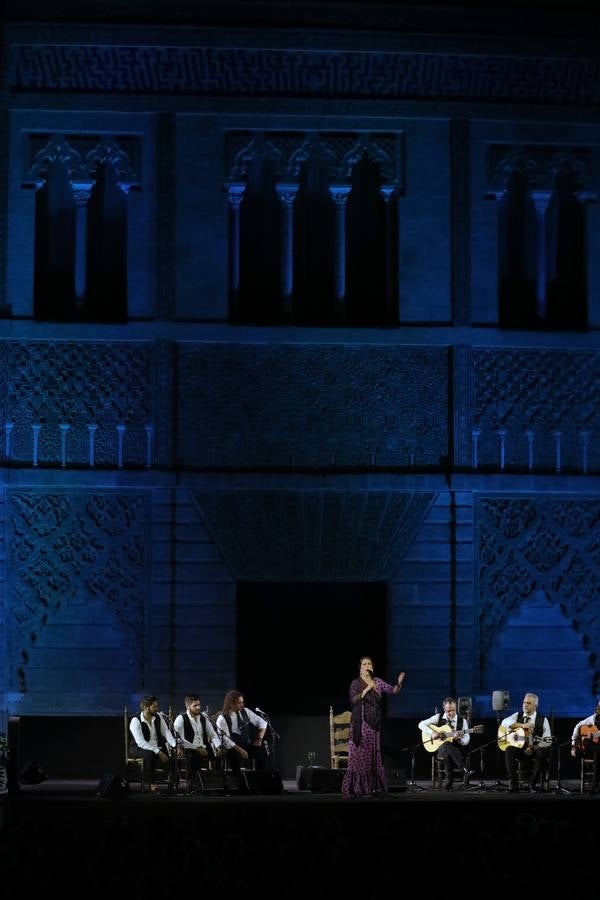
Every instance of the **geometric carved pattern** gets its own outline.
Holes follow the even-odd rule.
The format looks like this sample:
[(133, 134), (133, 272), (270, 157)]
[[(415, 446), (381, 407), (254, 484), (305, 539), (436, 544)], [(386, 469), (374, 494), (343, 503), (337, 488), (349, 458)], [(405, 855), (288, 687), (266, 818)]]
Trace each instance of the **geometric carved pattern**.
[(239, 96), (360, 97), (392, 99), (423, 98), (557, 104), (594, 104), (599, 96), (600, 64), (596, 59), (526, 57), (525, 53), (515, 56), (381, 51), (268, 49), (247, 47), (111, 46), (109, 40), (104, 44), (13, 44), (10, 50), (8, 82), (11, 91), (47, 91), (73, 93), (235, 95)]
[(222, 553), (234, 578), (239, 581), (327, 582), (342, 581), (384, 581), (391, 578), (404, 556), (435, 498), (434, 492), (409, 492), (374, 490), (335, 491), (331, 490), (191, 490), (191, 494), (212, 536)]
[[(96, 424), (95, 459), (98, 465), (116, 464), (118, 442), (117, 423), (125, 424), (123, 456), (126, 465), (140, 465), (146, 462), (146, 425), (152, 418), (151, 374), (152, 370), (152, 345), (147, 342), (61, 341), (1, 341), (0, 346), (0, 387), (4, 401), (0, 416), (0, 430), (7, 421), (14, 424), (11, 437), (11, 459), (17, 462), (32, 463), (32, 423), (40, 423), (39, 444), (40, 463), (61, 463), (61, 436), (59, 425), (63, 423), (71, 425), (67, 436), (67, 462), (87, 465), (89, 458), (89, 439), (88, 424)], [(0, 445), (4, 453), (4, 440)]]
[(350, 180), (353, 168), (366, 155), (372, 162), (377, 163), (384, 183), (393, 184), (401, 191), (404, 186), (404, 152), (402, 134), (377, 133), (309, 132), (230, 132), (227, 136), (226, 148), (228, 180), (235, 182), (245, 179), (249, 165), (258, 160), (269, 160), (274, 167), (278, 180), (298, 181), (301, 173), (302, 165), (310, 159), (319, 159), (325, 164), (330, 182), (346, 182)]
[(148, 518), (147, 499), (143, 494), (92, 491), (44, 493), (30, 489), (7, 492), (6, 553), (6, 580), (11, 609), (11, 640), (10, 681), (22, 691), (26, 689), (27, 662), (41, 630), (54, 620), (60, 609), (74, 603), (85, 604), (87, 600), (101, 600), (115, 615), (127, 632), (139, 682), (143, 682), (145, 619), (145, 573), (147, 566), (147, 548), (146, 523)]
[(447, 349), (436, 347), (334, 346), (189, 343), (178, 345), (178, 394), (179, 455), (185, 466), (226, 466), (385, 467), (439, 466), (448, 454), (447, 427), (448, 378)]
[(517, 173), (526, 176), (529, 188), (535, 191), (554, 192), (557, 175), (570, 175), (576, 188), (578, 197), (582, 198), (582, 192), (586, 189), (585, 197), (589, 199), (589, 190), (592, 184), (592, 170), (593, 155), (590, 147), (561, 148), (550, 145), (540, 146), (532, 146), (490, 145), (487, 150), (488, 185), (487, 190), (490, 195), (499, 195), (508, 189), (513, 174)]
[[(561, 468), (573, 471), (581, 471), (583, 460), (582, 432), (589, 432), (589, 439), (600, 432), (600, 353), (590, 351), (462, 348), (456, 352), (456, 466), (473, 466), (473, 446), (471, 429), (475, 427), (482, 429), (478, 444), (478, 463), (480, 467), (499, 467), (499, 429), (506, 430), (506, 467), (524, 469), (528, 466), (528, 446), (526, 431), (533, 431), (533, 470), (553, 471), (556, 463), (556, 431), (560, 432)], [(600, 442), (589, 440), (587, 461), (588, 471), (600, 471)]]
[(128, 137), (119, 137), (119, 142), (112, 136), (85, 136), (57, 134), (36, 134), (29, 137), (29, 158), (26, 162), (23, 182), (43, 183), (49, 171), (56, 162), (64, 163), (70, 181), (95, 182), (99, 168), (103, 165), (110, 166), (114, 171), (119, 184), (130, 185), (139, 182), (140, 152), (140, 140)]
[(600, 522), (600, 498), (575, 499), (571, 498), (530, 496), (517, 498), (481, 497), (478, 504), (478, 540), (480, 644), (482, 662), (508, 618), (523, 602), (541, 589), (551, 602), (557, 603), (574, 628), (582, 637), (584, 647), (589, 650), (594, 692), (600, 687)]

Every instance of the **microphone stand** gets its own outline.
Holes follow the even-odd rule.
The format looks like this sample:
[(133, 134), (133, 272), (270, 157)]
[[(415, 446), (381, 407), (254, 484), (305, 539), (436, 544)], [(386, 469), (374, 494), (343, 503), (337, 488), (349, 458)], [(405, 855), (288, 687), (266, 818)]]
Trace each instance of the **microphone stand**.
[[(499, 778), (497, 778), (495, 784), (489, 787), (490, 792), (491, 791), (501, 792), (510, 790), (509, 785), (507, 785)], [(489, 743), (496, 743), (497, 752), (496, 757), (501, 751), (499, 745), (500, 738), (497, 736), (494, 740)], [(501, 721), (499, 714), (496, 717), (497, 732), (499, 731), (502, 719)], [(498, 758), (496, 764), (498, 767)], [(506, 712), (506, 708), (502, 712)]]
[(160, 710), (158, 714), (164, 722), (169, 732), (174, 738), (176, 743), (174, 748), (168, 743), (169, 769), (167, 788), (167, 794), (172, 796), (177, 795), (180, 785), (179, 768), (177, 762), (177, 749), (180, 745), (181, 740), (178, 734), (173, 734), (171, 706), (167, 715)]
[(480, 754), (479, 768), (480, 780), (477, 785), (466, 787), (465, 792), (484, 792), (501, 790), (505, 790), (506, 786), (499, 782), (492, 786), (486, 784), (484, 778), (484, 769), (485, 765), (484, 760), (484, 753), (485, 749), (493, 744), (497, 746), (497, 738), (493, 738), (471, 752)]
[(416, 782), (415, 777), (415, 756), (416, 750), (422, 746), (422, 742), (420, 742), (400, 749), (400, 752), (409, 752), (411, 757), (411, 778), (407, 785), (407, 791), (420, 792), (426, 791), (426, 788)]
[(571, 739), (568, 740), (556, 746), (557, 753), (557, 781), (554, 790), (554, 794), (566, 796), (571, 794), (572, 792), (563, 786), (561, 782), (561, 759), (562, 749), (564, 746), (571, 745)]
[(278, 760), (277, 755), (278, 751), (277, 742), (281, 740), (280, 736), (273, 726), (269, 715), (262, 710), (258, 714), (263, 716), (267, 722), (272, 739), (271, 749), (269, 752), (269, 747), (267, 742), (263, 740), (263, 744), (267, 757), (271, 755), (271, 768), (274, 772), (278, 770)]

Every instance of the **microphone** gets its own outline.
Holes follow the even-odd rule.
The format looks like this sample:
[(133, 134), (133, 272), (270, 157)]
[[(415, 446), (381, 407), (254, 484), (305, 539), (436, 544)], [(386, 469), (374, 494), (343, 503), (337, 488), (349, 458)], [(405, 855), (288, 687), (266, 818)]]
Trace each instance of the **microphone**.
[(371, 676), (373, 676), (373, 669), (367, 669), (367, 673)]

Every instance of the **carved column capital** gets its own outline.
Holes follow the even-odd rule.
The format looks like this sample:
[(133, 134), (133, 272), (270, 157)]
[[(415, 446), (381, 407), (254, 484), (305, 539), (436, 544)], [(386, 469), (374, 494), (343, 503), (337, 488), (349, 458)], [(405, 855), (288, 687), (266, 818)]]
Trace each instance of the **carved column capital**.
[(246, 189), (246, 184), (242, 182), (231, 182), (226, 184), (226, 188), (228, 195), (228, 201), (231, 208), (238, 209), (243, 199)]
[(290, 209), (293, 207), (294, 201), (300, 185), (296, 183), (277, 183), (275, 186), (276, 191), (280, 201), (285, 208)]
[(334, 184), (329, 186), (329, 192), (335, 204), (338, 209), (345, 209), (349, 195), (351, 191), (351, 185), (343, 184)]

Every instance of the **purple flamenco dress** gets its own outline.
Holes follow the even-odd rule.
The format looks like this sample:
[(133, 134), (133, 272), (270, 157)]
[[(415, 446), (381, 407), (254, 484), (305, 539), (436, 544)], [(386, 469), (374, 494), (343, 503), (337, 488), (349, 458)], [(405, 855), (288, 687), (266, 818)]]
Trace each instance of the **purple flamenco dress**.
[(349, 751), (348, 767), (342, 783), (342, 794), (346, 796), (368, 796), (375, 792), (387, 793), (384, 768), (382, 763), (380, 743), (381, 693), (393, 693), (394, 687), (375, 676), (376, 689), (370, 690), (363, 700), (357, 699), (367, 685), (360, 678), (353, 681), (350, 687), (350, 698), (352, 706), (352, 721)]

